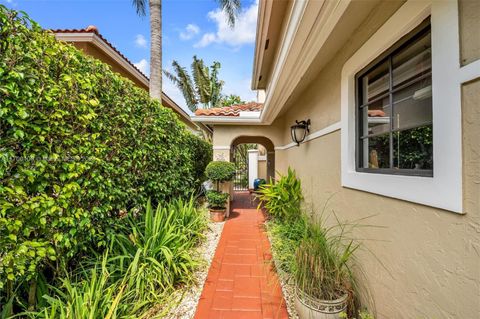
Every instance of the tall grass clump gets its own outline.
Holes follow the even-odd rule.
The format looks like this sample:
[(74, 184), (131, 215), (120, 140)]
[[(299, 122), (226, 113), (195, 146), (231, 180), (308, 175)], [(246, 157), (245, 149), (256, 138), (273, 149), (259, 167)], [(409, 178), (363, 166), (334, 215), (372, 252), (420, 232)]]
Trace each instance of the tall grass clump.
[(31, 318), (63, 319), (118, 318), (144, 318), (151, 308), (165, 301), (175, 288), (193, 282), (192, 274), (200, 262), (192, 256), (193, 250), (202, 238), (207, 224), (205, 213), (195, 208), (194, 199), (188, 201), (176, 200), (164, 205), (159, 205), (155, 210), (148, 201), (144, 214), (128, 215), (128, 222), (120, 229), (120, 233), (112, 236), (108, 251), (98, 257), (82, 261), (75, 272), (68, 274), (56, 285), (49, 285), (49, 294), (42, 296), (47, 305), (39, 311), (24, 313)]
[(337, 218), (335, 223), (328, 227), (325, 220), (323, 214), (319, 219), (309, 224), (308, 235), (300, 241), (295, 254), (295, 270), (294, 275), (296, 286), (304, 293), (313, 298), (321, 300), (335, 300), (347, 294), (353, 297), (355, 280), (351, 267), (354, 252), (359, 248), (359, 244), (350, 239), (347, 234), (348, 232), (347, 227), (353, 226), (339, 222)]

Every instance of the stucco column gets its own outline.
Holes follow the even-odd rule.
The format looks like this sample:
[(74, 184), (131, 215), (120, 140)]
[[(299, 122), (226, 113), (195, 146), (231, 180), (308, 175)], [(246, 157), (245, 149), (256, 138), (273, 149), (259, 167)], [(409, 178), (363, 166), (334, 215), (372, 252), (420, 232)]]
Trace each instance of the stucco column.
[(254, 180), (258, 178), (258, 163), (259, 151), (256, 149), (252, 150), (248, 150), (248, 174), (249, 188), (252, 189), (254, 188)]

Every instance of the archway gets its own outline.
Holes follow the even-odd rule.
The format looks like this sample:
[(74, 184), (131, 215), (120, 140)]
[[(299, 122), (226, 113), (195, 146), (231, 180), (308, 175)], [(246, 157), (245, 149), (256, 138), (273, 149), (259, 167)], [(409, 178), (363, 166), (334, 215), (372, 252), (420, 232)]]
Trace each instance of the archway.
[[(262, 136), (239, 136), (234, 139), (231, 144), (230, 149), (230, 160), (238, 165), (238, 154), (235, 153), (241, 145), (261, 145), (263, 150), (265, 150), (266, 164), (266, 169), (265, 178), (268, 182), (275, 177), (275, 152), (274, 145), (272, 141), (266, 137)], [(238, 181), (236, 181), (235, 186), (235, 190), (243, 190), (244, 188), (238, 186)], [(247, 187), (245, 190), (249, 189)]]

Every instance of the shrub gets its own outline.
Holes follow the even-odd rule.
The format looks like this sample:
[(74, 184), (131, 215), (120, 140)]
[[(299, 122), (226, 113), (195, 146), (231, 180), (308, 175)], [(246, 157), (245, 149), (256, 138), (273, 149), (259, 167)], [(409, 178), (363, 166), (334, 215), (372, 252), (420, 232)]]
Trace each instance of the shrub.
[(224, 182), (232, 180), (235, 175), (235, 170), (236, 172), (235, 166), (233, 163), (225, 161), (211, 161), (207, 166), (205, 172), (207, 178), (215, 182)]
[(197, 184), (197, 189), (199, 189), (202, 183), (206, 180), (205, 171), (206, 167), (211, 160), (213, 156), (213, 152), (212, 145), (208, 142), (203, 139), (199, 138), (195, 136), (196, 137), (189, 140), (190, 145), (189, 148), (191, 150), (193, 159), (194, 171)]
[(272, 253), (273, 253), (277, 268), (289, 275), (293, 274), (295, 271), (295, 254), (300, 241), (308, 236), (308, 221), (306, 217), (302, 216), (302, 217), (294, 220), (294, 221), (285, 223), (278, 220), (272, 220), (267, 223), (267, 228), (270, 236), (272, 248)]
[[(147, 92), (138, 88), (130, 81), (115, 73), (105, 64), (84, 54), (72, 46), (56, 41), (54, 36), (24, 15), (0, 6), (0, 234), (0, 303), (2, 303), (2, 287), (7, 285), (7, 292), (10, 297), (16, 285), (27, 279), (34, 281), (42, 268), (48, 267), (48, 273), (53, 276), (68, 265), (71, 258), (91, 247), (100, 248), (106, 246), (106, 234), (123, 222), (118, 216), (130, 209), (141, 206), (149, 197), (155, 203), (177, 197), (186, 197), (196, 185), (206, 159), (198, 159), (207, 147), (188, 131), (171, 110), (150, 99)], [(190, 147), (194, 142), (199, 147)]]
[(208, 191), (206, 194), (207, 199), (209, 206), (209, 208), (216, 209), (225, 209), (229, 195), (230, 194), (217, 191)]
[(301, 205), (303, 198), (301, 186), (301, 181), (296, 176), (295, 171), (288, 168), (288, 172), (286, 176), (282, 176), (279, 180), (274, 183), (272, 180), (269, 184), (265, 184), (260, 187), (259, 194), (260, 205), (264, 205), (270, 214), (274, 217), (283, 220), (290, 220), (300, 217)]

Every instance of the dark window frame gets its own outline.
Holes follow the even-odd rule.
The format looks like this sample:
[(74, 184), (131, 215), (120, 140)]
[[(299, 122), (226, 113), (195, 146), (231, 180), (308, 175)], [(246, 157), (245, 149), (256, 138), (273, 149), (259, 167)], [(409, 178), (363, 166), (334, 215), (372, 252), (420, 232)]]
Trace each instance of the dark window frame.
[[(414, 29), (399, 40), (355, 75), (355, 159), (356, 172), (373, 173), (391, 175), (433, 177), (433, 170), (405, 169), (399, 169), (393, 168), (393, 129), (389, 130), (390, 136), (389, 147), (390, 157), (389, 155), (390, 168), (367, 168), (361, 167), (362, 159), (361, 142), (363, 129), (360, 115), (360, 110), (372, 103), (383, 98), (388, 97), (390, 107), (393, 103), (393, 93), (415, 83), (428, 76), (432, 77), (432, 69), (428, 74), (424, 74), (419, 77), (405, 83), (394, 89), (392, 87), (393, 83), (392, 58), (395, 54), (408, 46), (429, 32), (431, 32), (431, 27), (430, 16)], [(368, 103), (362, 105), (361, 78), (373, 69), (388, 60), (389, 68), (389, 88), (388, 93), (381, 94)], [(393, 108), (391, 112), (390, 118), (393, 115)]]

